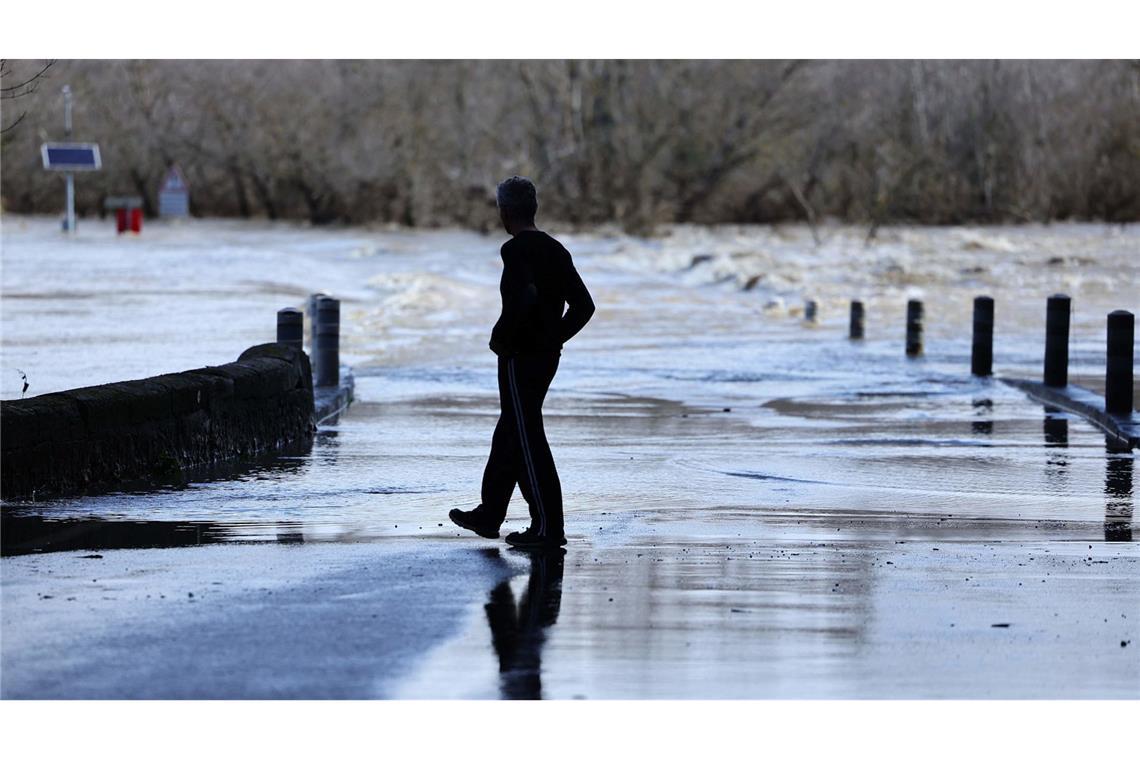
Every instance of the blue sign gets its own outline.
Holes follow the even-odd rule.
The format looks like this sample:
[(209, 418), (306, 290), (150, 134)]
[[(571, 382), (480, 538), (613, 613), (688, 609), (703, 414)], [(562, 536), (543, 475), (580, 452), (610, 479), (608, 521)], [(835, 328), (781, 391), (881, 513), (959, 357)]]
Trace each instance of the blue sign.
[(92, 171), (101, 169), (101, 158), (98, 144), (90, 143), (44, 143), (41, 149), (44, 169), (55, 171)]

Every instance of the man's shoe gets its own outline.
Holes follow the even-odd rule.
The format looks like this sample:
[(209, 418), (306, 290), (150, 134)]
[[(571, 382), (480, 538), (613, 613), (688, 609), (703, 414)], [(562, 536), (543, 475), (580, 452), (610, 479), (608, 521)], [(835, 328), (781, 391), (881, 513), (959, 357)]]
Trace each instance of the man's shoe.
[(499, 532), (497, 527), (492, 527), (480, 519), (480, 515), (478, 509), (465, 512), (458, 509), (452, 509), (449, 513), (449, 517), (454, 523), (460, 527), (473, 532), (482, 537), (487, 538), (494, 539), (499, 537)]
[(567, 542), (564, 535), (548, 536), (538, 536), (531, 527), (522, 532), (515, 532), (506, 536), (505, 541), (515, 547), (523, 549), (538, 548), (553, 548), (565, 546)]

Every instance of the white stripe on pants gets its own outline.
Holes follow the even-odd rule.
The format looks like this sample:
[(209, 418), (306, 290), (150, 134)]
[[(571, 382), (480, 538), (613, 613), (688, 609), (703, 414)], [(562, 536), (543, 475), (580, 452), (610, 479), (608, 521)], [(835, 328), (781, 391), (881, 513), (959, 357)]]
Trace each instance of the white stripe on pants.
[(521, 399), (518, 392), (517, 381), (515, 374), (515, 360), (512, 356), (508, 361), (508, 382), (511, 392), (516, 415), (516, 422), (519, 430), (520, 440), (520, 445), (529, 476), (536, 504), (539, 514), (539, 524), (536, 528), (537, 535), (542, 536), (546, 535), (546, 516), (534, 467), (524, 423)]

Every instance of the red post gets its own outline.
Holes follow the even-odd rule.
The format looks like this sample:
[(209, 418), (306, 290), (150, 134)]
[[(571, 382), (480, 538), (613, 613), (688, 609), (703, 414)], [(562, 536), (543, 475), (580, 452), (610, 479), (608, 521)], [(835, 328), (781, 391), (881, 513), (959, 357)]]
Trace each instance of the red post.
[(125, 208), (117, 208), (115, 211), (117, 233), (121, 234), (127, 231), (128, 226), (127, 209)]
[(130, 209), (130, 230), (135, 233), (141, 233), (142, 223), (142, 209), (138, 207)]

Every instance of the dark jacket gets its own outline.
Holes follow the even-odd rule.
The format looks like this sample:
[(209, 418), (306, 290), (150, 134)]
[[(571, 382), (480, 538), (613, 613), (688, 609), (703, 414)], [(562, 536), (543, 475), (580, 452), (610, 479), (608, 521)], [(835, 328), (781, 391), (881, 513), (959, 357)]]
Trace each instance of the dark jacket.
[(560, 351), (564, 343), (580, 331), (595, 312), (593, 300), (574, 266), (569, 252), (555, 239), (541, 231), (529, 230), (521, 232), (503, 245), (500, 251), (504, 266), (500, 286), (503, 312), (492, 330), (490, 348), (500, 356), (528, 353)]

